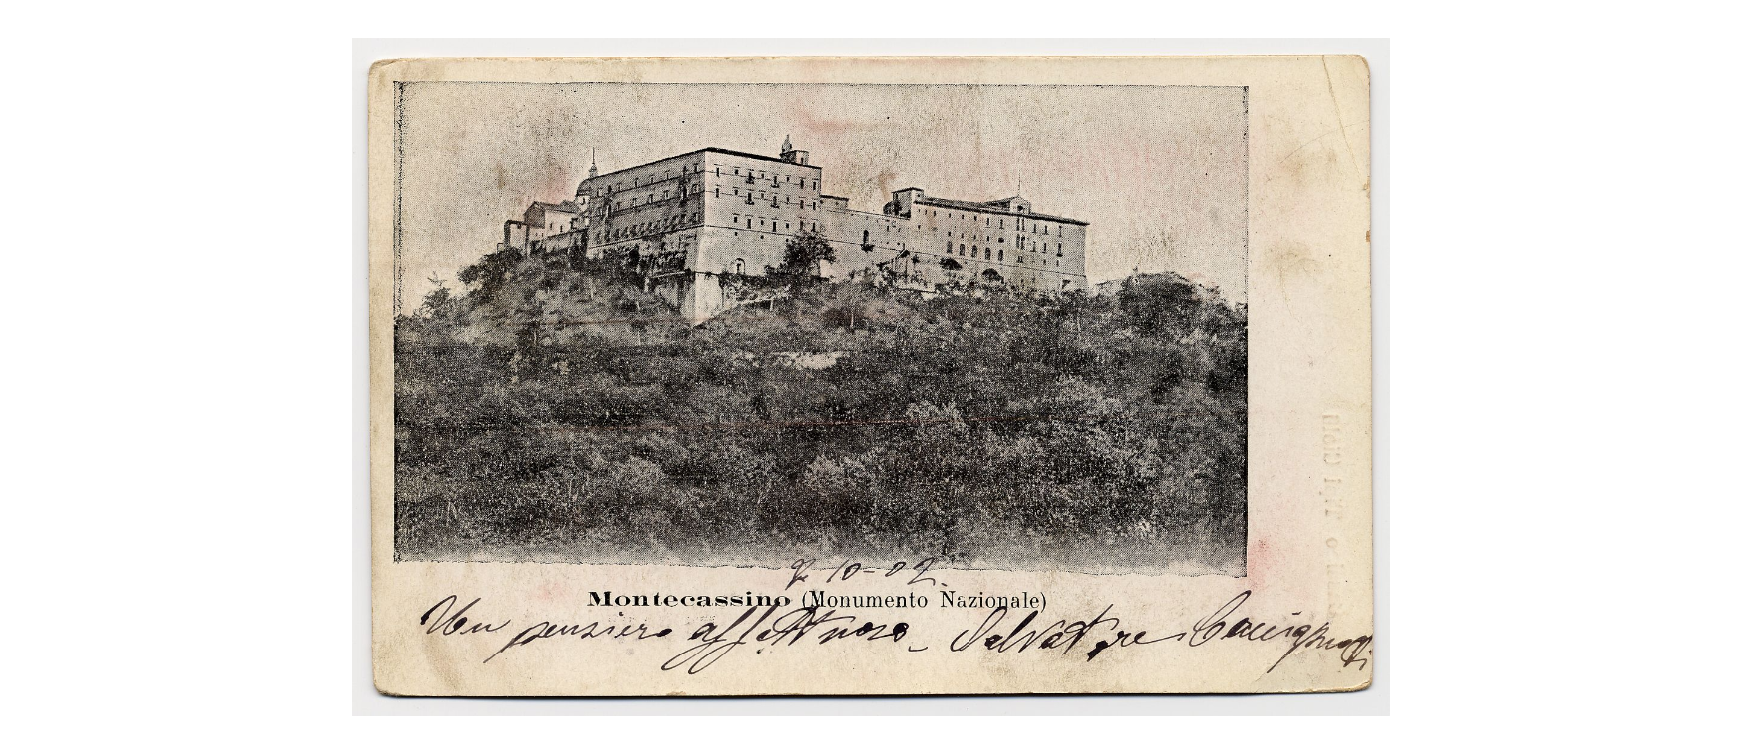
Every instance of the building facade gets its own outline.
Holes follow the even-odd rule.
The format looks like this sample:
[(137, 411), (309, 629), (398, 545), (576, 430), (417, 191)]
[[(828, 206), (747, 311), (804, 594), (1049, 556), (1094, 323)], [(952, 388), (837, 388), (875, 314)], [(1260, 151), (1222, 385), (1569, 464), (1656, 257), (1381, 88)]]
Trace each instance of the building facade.
[(853, 209), (846, 198), (826, 193), (822, 167), (810, 164), (808, 152), (793, 148), (788, 138), (778, 158), (719, 148), (704, 149), (600, 175), (594, 162), (573, 199), (557, 204), (534, 202), (519, 220), (505, 223), (502, 247), (533, 253), (580, 250), (590, 257), (625, 258), (645, 267), (664, 293), (697, 322), (727, 307), (718, 281), (721, 275), (763, 275), (784, 265), (786, 243), (805, 230), (820, 234), (834, 249), (836, 261), (823, 267), (824, 276), (838, 277), (869, 269), (887, 270), (901, 285), (932, 291), (950, 283), (996, 285), (1043, 293), (1085, 289), (1085, 221), (1037, 213), (1019, 196), (982, 203), (929, 197), (919, 188), (900, 189), (877, 213)]

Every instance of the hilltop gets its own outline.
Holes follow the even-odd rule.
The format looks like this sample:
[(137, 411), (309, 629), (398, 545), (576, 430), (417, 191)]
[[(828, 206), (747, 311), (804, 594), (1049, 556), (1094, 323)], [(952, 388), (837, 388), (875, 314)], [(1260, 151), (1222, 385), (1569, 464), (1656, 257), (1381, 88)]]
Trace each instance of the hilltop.
[(964, 564), (1011, 566), (1036, 558), (1082, 568), (1242, 572), (1246, 481), (1246, 314), (1213, 291), (1168, 274), (1126, 279), (1113, 295), (1042, 298), (984, 286), (934, 298), (876, 280), (829, 282), (798, 276), (738, 280), (763, 300), (691, 326), (633, 270), (608, 260), (525, 259), (496, 253), (464, 271), (465, 294), (437, 290), (413, 316), (400, 317), (396, 341), (397, 555), (409, 559), (485, 559), (521, 556), (570, 561), (768, 562), (769, 558), (842, 554), (904, 558), (942, 553)]

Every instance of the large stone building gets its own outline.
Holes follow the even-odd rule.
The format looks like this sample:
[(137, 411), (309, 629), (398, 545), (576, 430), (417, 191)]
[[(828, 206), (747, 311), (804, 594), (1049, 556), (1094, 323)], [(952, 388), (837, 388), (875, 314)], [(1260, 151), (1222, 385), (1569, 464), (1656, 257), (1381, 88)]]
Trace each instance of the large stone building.
[(919, 188), (901, 188), (876, 213), (852, 209), (845, 198), (826, 193), (822, 167), (810, 164), (808, 151), (794, 149), (788, 138), (778, 158), (718, 148), (708, 148), (600, 175), (595, 161), (573, 199), (556, 204), (535, 201), (519, 219), (505, 222), (502, 246), (531, 253), (578, 252), (590, 257), (624, 258), (645, 266), (657, 283), (657, 289), (697, 322), (730, 306), (719, 282), (728, 275), (761, 275), (784, 265), (787, 242), (805, 230), (820, 234), (833, 247), (837, 261), (822, 268), (824, 276), (835, 277), (878, 269), (897, 284), (932, 292), (951, 283), (997, 285), (1044, 293), (1085, 289), (1085, 221), (1037, 213), (1019, 196), (980, 203), (931, 197)]

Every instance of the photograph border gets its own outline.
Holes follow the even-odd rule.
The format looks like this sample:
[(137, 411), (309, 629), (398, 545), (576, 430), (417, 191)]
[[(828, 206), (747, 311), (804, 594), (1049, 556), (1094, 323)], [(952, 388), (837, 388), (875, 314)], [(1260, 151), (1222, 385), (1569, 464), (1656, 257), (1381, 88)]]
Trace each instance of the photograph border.
[[(1388, 384), (1386, 380), (1388, 293), (1382, 290), (1388, 268), (1386, 179), (1388, 175), (1388, 43), (1382, 40), (1341, 40), (1332, 42), (1266, 42), (1208, 41), (1137, 43), (1145, 54), (1276, 54), (1356, 53), (1365, 56), (1372, 71), (1372, 236), (1374, 409), (1373, 413), (1374, 619), (1378, 634), (1387, 627), (1387, 466)], [(472, 701), (487, 705), (456, 710), (466, 699), (394, 698), (384, 706), (369, 680), (367, 414), (367, 148), (357, 150), (356, 244), (359, 375), (358, 541), (361, 547), (358, 587), (360, 687), (353, 696), (357, 713), (411, 713), (404, 703), (428, 704), (439, 713), (595, 713), (576, 707), (549, 708), (550, 703), (602, 704), (612, 708), (601, 713), (645, 713), (623, 708), (633, 700), (596, 698), (555, 701), (543, 699), (507, 712), (494, 701)], [(700, 55), (745, 54), (750, 46), (759, 55), (802, 55), (795, 42), (688, 42), (642, 43), (612, 42), (468, 41), (428, 42), (360, 40), (353, 47), (357, 99), (356, 143), (365, 145), (366, 75), (368, 64), (377, 58), (469, 55), (510, 57), (575, 53), (578, 46), (596, 55), (605, 47), (651, 57), (678, 45)], [(1111, 704), (1132, 711), (1131, 705), (1111, 701), (1145, 701), (1145, 713), (1229, 713), (1198, 706), (1195, 702), (1219, 702), (1236, 697), (1175, 695), (1095, 696), (921, 696), (929, 713), (1031, 713), (1011, 706), (1011, 702), (1043, 698), (1052, 712), (1079, 700), (1093, 706), (1063, 713), (1107, 713)], [(681, 704), (799, 703), (803, 713), (901, 713), (890, 709), (900, 697), (882, 697), (871, 709), (860, 703), (871, 698), (812, 696), (780, 699), (740, 698), (685, 699)], [(1098, 54), (1130, 48), (1133, 43), (1028, 43), (1028, 48), (997, 41), (997, 54), (1047, 55)], [(1249, 696), (1240, 699), (1288, 702), (1340, 698), (1382, 698), (1381, 707), (1388, 710), (1387, 663), (1379, 661), (1371, 688), (1353, 693)], [(920, 55), (943, 54), (941, 47), (971, 52), (980, 42), (866, 42), (877, 47), (876, 54)], [(1375, 713), (1372, 708), (1306, 711), (1302, 709), (1258, 711), (1243, 703), (1237, 713)], [(648, 702), (653, 713), (704, 713), (691, 708), (678, 711), (675, 703)], [(728, 713), (793, 713), (794, 708), (748, 710), (739, 706)], [(934, 708), (945, 700), (988, 702), (986, 707), (948, 703), (949, 711)], [(864, 50), (830, 50), (835, 55), (862, 55)], [(843, 708), (818, 709), (829, 702), (849, 704)]]

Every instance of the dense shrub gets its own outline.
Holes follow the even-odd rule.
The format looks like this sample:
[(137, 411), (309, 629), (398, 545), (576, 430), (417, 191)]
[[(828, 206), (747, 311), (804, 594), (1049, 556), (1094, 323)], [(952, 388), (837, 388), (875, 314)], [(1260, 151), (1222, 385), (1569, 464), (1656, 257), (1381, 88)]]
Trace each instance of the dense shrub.
[(514, 262), (491, 256), (463, 275), (472, 292), (399, 321), (396, 342), (396, 556), (407, 559), (539, 558), (556, 560), (774, 562), (794, 556), (845, 555), (907, 559), (936, 554), (984, 565), (1048, 564), (1086, 568), (1153, 569), (1182, 565), (1232, 572), (1243, 568), (1246, 500), (1246, 325), (1244, 308), (1173, 275), (1129, 279), (1115, 295), (1034, 298), (999, 290), (924, 300), (916, 294), (857, 283), (802, 285), (770, 307), (745, 307), (690, 328), (621, 265), (600, 261)]

